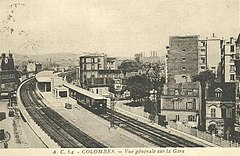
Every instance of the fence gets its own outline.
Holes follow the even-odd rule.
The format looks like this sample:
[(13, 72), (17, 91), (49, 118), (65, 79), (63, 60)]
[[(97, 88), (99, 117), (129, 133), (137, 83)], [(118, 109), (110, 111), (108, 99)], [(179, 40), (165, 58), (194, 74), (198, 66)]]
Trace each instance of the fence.
[(222, 147), (239, 147), (238, 143), (236, 142), (229, 141), (214, 135), (215, 134), (211, 134), (204, 132), (200, 131), (197, 129), (190, 128), (185, 126), (181, 124), (177, 124), (176, 122), (169, 121), (171, 122), (168, 122), (169, 126), (171, 126), (173, 128), (183, 132), (194, 136), (204, 140), (212, 143)]
[(145, 109), (142, 107), (131, 107), (121, 104), (116, 103), (116, 105), (115, 106), (124, 110), (143, 117), (145, 118), (149, 118), (149, 116), (150, 114), (146, 112), (142, 111)]

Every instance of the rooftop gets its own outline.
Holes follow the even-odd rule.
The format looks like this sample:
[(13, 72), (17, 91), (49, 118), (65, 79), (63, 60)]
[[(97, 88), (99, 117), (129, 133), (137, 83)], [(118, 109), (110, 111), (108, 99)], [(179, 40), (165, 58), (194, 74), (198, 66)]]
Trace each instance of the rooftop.
[(106, 99), (104, 97), (98, 94), (96, 94), (87, 90), (84, 89), (71, 84), (65, 82), (63, 85), (64, 86), (68, 88), (70, 88), (82, 94), (92, 98), (99, 99)]

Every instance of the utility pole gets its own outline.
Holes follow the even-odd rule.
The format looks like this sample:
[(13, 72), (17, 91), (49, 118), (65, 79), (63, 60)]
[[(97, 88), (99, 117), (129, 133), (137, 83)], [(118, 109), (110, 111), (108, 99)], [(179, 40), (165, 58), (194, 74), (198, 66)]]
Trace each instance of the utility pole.
[(153, 89), (150, 91), (150, 101), (154, 103), (152, 105), (154, 106), (151, 106), (151, 120), (150, 118), (151, 122), (153, 120), (154, 121), (157, 115), (157, 99), (156, 101), (157, 90)]
[(115, 99), (114, 95), (111, 95), (111, 106), (110, 104), (111, 112), (111, 117), (110, 124), (110, 128), (113, 128), (114, 126), (114, 111), (115, 107), (114, 109), (115, 105)]

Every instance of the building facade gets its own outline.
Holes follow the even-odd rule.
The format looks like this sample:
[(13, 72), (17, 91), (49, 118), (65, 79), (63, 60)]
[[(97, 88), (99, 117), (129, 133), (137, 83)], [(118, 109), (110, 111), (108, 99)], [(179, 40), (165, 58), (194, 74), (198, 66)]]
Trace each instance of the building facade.
[(108, 57), (107, 60), (107, 69), (110, 70), (117, 70), (118, 69), (117, 64), (116, 60), (117, 62), (117, 59), (112, 57)]
[(236, 57), (236, 39), (232, 37), (230, 39), (224, 42), (224, 47), (222, 52), (221, 69), (222, 78), (221, 81), (224, 82), (236, 82), (236, 68), (234, 60)]
[(84, 88), (94, 92), (95, 93), (100, 94), (104, 96), (109, 96), (106, 94), (110, 94), (109, 89), (113, 92), (119, 92), (123, 89), (122, 79), (124, 76), (121, 70), (118, 70), (118, 59), (116, 58), (111, 57), (107, 57), (107, 55), (102, 53), (103, 54), (87, 54), (83, 56), (80, 57), (80, 66), (78, 70), (77, 74), (79, 77), (80, 86)]
[(20, 82), (20, 74), (16, 69), (15, 71), (13, 55), (10, 52), (8, 56), (4, 53), (2, 53), (1, 62), (0, 79), (0, 95), (8, 95), (9, 92), (17, 89), (18, 86)]
[[(206, 37), (206, 39), (199, 39), (199, 52), (200, 56), (199, 61), (200, 64), (199, 65), (200, 69), (199, 72), (203, 71), (207, 69), (212, 71), (215, 74), (216, 78), (217, 81), (221, 81), (223, 79), (222, 74), (222, 64), (224, 52), (224, 39), (219, 38), (217, 37), (213, 34), (214, 35), (210, 37)], [(203, 65), (205, 66), (202, 66)]]
[(235, 122), (235, 138), (238, 138), (238, 141), (240, 141), (240, 34), (239, 34), (235, 43), (236, 43), (236, 58), (234, 60), (235, 65), (236, 69), (236, 78), (237, 88), (238, 88), (237, 90), (236, 103)]
[(170, 37), (169, 41), (169, 45), (167, 48), (167, 52), (165, 65), (166, 77), (166, 83), (164, 87), (164, 91), (161, 97), (161, 115), (165, 115), (167, 121), (173, 121), (185, 124), (191, 127), (196, 127), (198, 123), (199, 110), (200, 106), (200, 100), (199, 87), (198, 82), (193, 82), (193, 78), (198, 75), (201, 70), (206, 68), (206, 60), (202, 60), (205, 59), (206, 52), (204, 47), (200, 47), (199, 42), (199, 35), (194, 35), (192, 36), (174, 36)]
[(234, 131), (235, 113), (236, 94), (237, 90), (236, 89), (236, 83), (232, 82), (225, 83), (223, 82), (214, 82), (216, 83), (211, 83), (208, 87), (207, 91), (206, 104), (206, 129), (208, 132), (217, 134), (217, 135), (227, 139), (232, 135)]
[(193, 36), (174, 36), (170, 37), (169, 42), (169, 49), (167, 49), (167, 59), (166, 63), (167, 65), (166, 69), (167, 73), (167, 83), (172, 84), (188, 82), (192, 82), (193, 77), (197, 75), (199, 72), (199, 67), (197, 62), (199, 61), (198, 44), (199, 35), (195, 35)]
[(190, 82), (186, 83), (181, 83), (173, 85), (168, 84), (168, 86), (165, 86), (164, 93), (161, 98), (161, 114), (166, 116), (166, 120), (168, 121), (172, 121), (179, 122), (191, 127), (197, 127), (198, 122), (199, 110), (199, 105), (200, 101), (199, 96), (199, 88), (197, 83), (193, 82)]
[(79, 71), (80, 79), (80, 83), (81, 87), (85, 88), (87, 81), (86, 83), (87, 78), (96, 77), (98, 77), (98, 71), (101, 70), (105, 70), (107, 67), (107, 58), (106, 54), (90, 53), (92, 54), (87, 54), (83, 56), (80, 56), (80, 67)]

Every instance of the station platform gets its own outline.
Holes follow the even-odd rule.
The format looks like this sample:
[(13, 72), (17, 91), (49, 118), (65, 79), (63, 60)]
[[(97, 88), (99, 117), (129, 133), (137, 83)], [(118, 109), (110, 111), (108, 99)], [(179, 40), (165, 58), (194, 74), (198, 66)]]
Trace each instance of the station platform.
[[(53, 93), (41, 92), (39, 92), (43, 99), (43, 102), (54, 110), (62, 116), (81, 130), (95, 139), (109, 147), (116, 148), (128, 148), (133, 147), (137, 148), (137, 147), (141, 148), (148, 147), (156, 147), (156, 145), (150, 143), (133, 134), (126, 131), (120, 128), (116, 127), (114, 128), (110, 128), (110, 123), (107, 121), (89, 111), (77, 104), (76, 100), (73, 99), (69, 97), (70, 98), (61, 98), (55, 99)], [(73, 105), (72, 109), (67, 109), (64, 107), (65, 103), (69, 103)]]
[[(8, 148), (42, 148), (46, 147), (39, 139), (32, 129), (29, 127), (27, 123), (23, 121), (18, 110), (18, 107), (16, 106), (13, 108), (9, 108), (15, 110), (15, 116), (13, 117), (8, 117), (9, 109), (7, 106), (8, 105), (8, 101), (7, 99), (3, 99), (1, 100), (0, 101), (0, 111), (6, 113), (6, 119), (0, 121), (0, 129), (4, 129), (5, 133), (7, 131), (10, 135), (10, 140), (6, 143), (8, 144)], [(0, 144), (0, 148), (4, 148), (4, 145), (2, 141)]]

